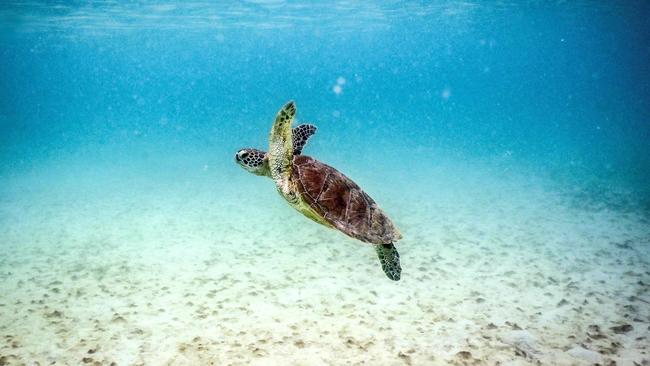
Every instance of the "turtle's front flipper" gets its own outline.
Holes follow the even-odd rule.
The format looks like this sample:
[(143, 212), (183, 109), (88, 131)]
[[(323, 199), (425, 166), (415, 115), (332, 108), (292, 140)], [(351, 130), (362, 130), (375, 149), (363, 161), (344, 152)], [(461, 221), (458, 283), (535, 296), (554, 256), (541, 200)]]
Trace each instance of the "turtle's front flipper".
[(385, 273), (390, 280), (399, 281), (401, 274), (401, 269), (399, 257), (399, 253), (393, 244), (382, 244), (378, 245), (374, 245), (378, 256), (381, 263), (382, 268)]
[(269, 165), (272, 177), (276, 182), (280, 188), (284, 191), (286, 187), (281, 187), (287, 182), (291, 172), (291, 161), (293, 157), (293, 148), (291, 127), (296, 111), (295, 102), (291, 101), (284, 105), (277, 115), (270, 134), (269, 159)]
[(317, 130), (316, 126), (309, 124), (302, 124), (292, 129), (293, 149), (293, 155), (300, 155), (304, 147), (309, 139)]

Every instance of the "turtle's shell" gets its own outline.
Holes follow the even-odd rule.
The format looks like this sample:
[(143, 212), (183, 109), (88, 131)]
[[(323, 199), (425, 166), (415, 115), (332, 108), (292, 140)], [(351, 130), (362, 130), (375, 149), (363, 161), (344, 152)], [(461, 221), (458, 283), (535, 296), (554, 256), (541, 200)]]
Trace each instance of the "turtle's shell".
[(372, 198), (350, 179), (335, 169), (310, 157), (302, 155), (298, 155), (293, 157), (293, 166), (291, 179), (294, 183), (298, 192), (306, 203), (329, 223), (344, 233), (359, 240), (375, 244), (388, 244), (400, 239), (401, 235), (390, 219), (379, 207)]

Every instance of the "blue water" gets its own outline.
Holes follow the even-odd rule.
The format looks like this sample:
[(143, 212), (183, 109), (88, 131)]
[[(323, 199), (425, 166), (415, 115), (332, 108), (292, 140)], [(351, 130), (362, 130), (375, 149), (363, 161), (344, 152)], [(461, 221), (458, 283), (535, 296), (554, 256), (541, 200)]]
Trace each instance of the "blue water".
[[(499, 207), (502, 220), (516, 220), (516, 209), (529, 205), (526, 186), (539, 183), (567, 207), (639, 215), (646, 224), (650, 203), (650, 5), (647, 1), (603, 2), (580, 1), (530, 2), (501, 1), (373, 2), (338, 1), (308, 2), (274, 0), (209, 2), (20, 1), (7, 0), (0, 4), (0, 235), (7, 247), (33, 246), (50, 233), (75, 227), (86, 233), (100, 226), (80, 223), (102, 214), (101, 202), (145, 202), (148, 215), (168, 217), (156, 208), (173, 206), (182, 222), (197, 230), (225, 224), (215, 235), (282, 230), (264, 223), (307, 224), (275, 194), (272, 183), (246, 173), (234, 163), (234, 153), (243, 147), (267, 148), (269, 131), (276, 112), (288, 99), (297, 101), (299, 122), (315, 123), (320, 129), (304, 151), (357, 179), (394, 218), (413, 245), (441, 245), (422, 229), (441, 230), (444, 225), (410, 213), (438, 211), (453, 215), (467, 211), (452, 208), (454, 200), (463, 200), (463, 184), (474, 188), (472, 197), (481, 197), (481, 184), (490, 185), (477, 207)], [(182, 217), (188, 204), (200, 205), (204, 197), (217, 212), (206, 210), (204, 224)], [(647, 247), (647, 230), (602, 234), (618, 244), (628, 239)], [(500, 180), (518, 188), (516, 205), (502, 204), (511, 192), (497, 188)], [(127, 215), (143, 217), (134, 205), (117, 212), (110, 220)], [(249, 227), (239, 227), (230, 219), (245, 209)], [(39, 204), (55, 202), (44, 211)], [(482, 220), (480, 214), (465, 221)]]
[[(5, 174), (90, 145), (112, 143), (127, 147), (174, 142), (174, 150), (196, 145), (214, 151), (217, 162), (242, 144), (263, 144), (273, 114), (287, 99), (297, 100), (300, 117), (324, 124), (319, 148), (348, 156), (362, 149), (391, 158), (391, 149), (407, 147), (413, 151), (423, 150), (422, 159), (434, 159), (440, 151), (480, 157), (506, 154), (547, 172), (605, 179), (642, 192), (646, 200), (650, 153), (648, 111), (650, 46), (647, 2), (603, 5), (587, 2), (481, 4), (470, 2), (440, 2), (432, 5), (398, 2), (357, 4), (346, 2), (312, 4), (276, 1), (208, 3), (163, 3), (119, 5), (109, 2), (82, 4), (9, 1), (1, 6), (0, 126), (2, 133), (2, 169)], [(345, 81), (339, 94), (334, 92), (338, 77)]]

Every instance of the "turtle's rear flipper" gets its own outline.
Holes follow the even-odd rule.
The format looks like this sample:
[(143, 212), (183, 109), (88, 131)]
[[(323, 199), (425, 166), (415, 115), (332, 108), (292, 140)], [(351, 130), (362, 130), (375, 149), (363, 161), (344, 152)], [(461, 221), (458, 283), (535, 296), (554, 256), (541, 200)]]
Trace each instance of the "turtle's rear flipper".
[(401, 268), (399, 258), (399, 254), (397, 250), (393, 244), (382, 244), (378, 245), (374, 245), (378, 256), (381, 263), (382, 269), (385, 273), (387, 277), (394, 281), (399, 281), (401, 274)]

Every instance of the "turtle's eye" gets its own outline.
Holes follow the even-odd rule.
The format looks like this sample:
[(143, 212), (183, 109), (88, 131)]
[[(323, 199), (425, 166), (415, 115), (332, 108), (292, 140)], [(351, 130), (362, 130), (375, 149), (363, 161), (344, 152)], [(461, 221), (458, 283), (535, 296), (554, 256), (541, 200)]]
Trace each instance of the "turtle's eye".
[(241, 159), (246, 159), (248, 157), (249, 153), (247, 152), (243, 152), (240, 156)]

